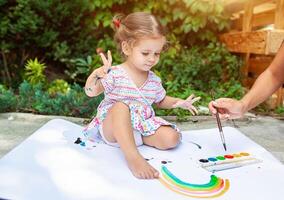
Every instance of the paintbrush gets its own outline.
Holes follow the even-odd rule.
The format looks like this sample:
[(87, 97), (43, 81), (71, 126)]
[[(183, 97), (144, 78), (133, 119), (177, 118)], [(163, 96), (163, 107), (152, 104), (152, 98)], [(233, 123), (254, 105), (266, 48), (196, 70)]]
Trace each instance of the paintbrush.
[(221, 123), (221, 120), (220, 120), (218, 108), (215, 107), (216, 111), (216, 118), (219, 131), (222, 143), (225, 150), (225, 151), (227, 150), (226, 145), (225, 139)]
[[(227, 150), (226, 145), (225, 139), (221, 123), (221, 120), (220, 120), (218, 108), (215, 107), (216, 111), (216, 118), (219, 131), (222, 143), (225, 150), (225, 151)], [(210, 91), (210, 93), (213, 100), (214, 98), (213, 91)]]

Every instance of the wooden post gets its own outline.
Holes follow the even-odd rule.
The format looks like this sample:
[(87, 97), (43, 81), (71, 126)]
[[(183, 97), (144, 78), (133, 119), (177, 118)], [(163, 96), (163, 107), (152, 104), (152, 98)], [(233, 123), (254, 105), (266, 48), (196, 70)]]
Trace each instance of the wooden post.
[[(284, 0), (276, 0), (276, 4), (275, 19), (274, 28), (277, 29), (284, 29)], [(279, 106), (283, 105), (283, 90), (282, 85), (281, 87), (277, 92), (277, 106)]]
[(245, 5), (244, 12), (243, 22), (242, 29), (243, 32), (247, 32), (251, 31), (252, 27), (251, 25), (252, 25), (253, 12), (254, 0), (248, 0)]
[(281, 85), (281, 88), (277, 90), (276, 95), (277, 93), (277, 104), (276, 102), (277, 106), (282, 106), (283, 104), (283, 89)]
[(276, 3), (275, 19), (275, 29), (284, 29), (284, 0), (277, 0)]
[[(244, 13), (242, 25), (242, 32), (250, 32), (252, 29), (253, 10), (254, 6), (254, 0), (248, 0), (245, 4), (244, 9)], [(245, 78), (244, 80), (244, 84), (247, 85), (248, 81), (248, 77), (249, 65), (250, 52), (247, 52), (244, 57), (244, 61), (243, 74)]]

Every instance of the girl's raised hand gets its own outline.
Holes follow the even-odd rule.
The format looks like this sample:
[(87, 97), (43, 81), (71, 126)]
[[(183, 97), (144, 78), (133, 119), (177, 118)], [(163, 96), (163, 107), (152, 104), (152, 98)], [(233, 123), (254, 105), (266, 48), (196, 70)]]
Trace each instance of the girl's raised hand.
[(103, 52), (99, 52), (99, 54), (103, 62), (103, 71), (105, 74), (109, 73), (110, 69), (111, 71), (112, 62), (112, 58), (111, 53), (108, 49), (107, 56), (107, 58)]
[(193, 93), (192, 95), (191, 95), (185, 100), (180, 100), (176, 102), (173, 106), (173, 108), (181, 108), (189, 110), (192, 114), (193, 115), (198, 114), (198, 113), (197, 109), (193, 106), (193, 102), (194, 103), (199, 100), (200, 100), (201, 97), (195, 97)]

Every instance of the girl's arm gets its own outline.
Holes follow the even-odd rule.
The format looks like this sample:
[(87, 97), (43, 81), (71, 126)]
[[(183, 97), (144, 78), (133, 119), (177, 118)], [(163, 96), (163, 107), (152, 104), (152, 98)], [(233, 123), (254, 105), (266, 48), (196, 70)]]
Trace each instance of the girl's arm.
[(110, 50), (109, 52), (108, 50), (107, 57), (101, 52), (98, 54), (100, 55), (104, 65), (101, 67), (93, 71), (89, 77), (87, 79), (85, 86), (85, 92), (87, 96), (92, 97), (97, 96), (103, 92), (104, 90), (104, 88), (101, 82), (101, 79), (105, 77), (108, 72), (109, 74), (110, 68), (111, 70), (112, 58)]
[(166, 96), (161, 102), (157, 103), (157, 107), (160, 108), (169, 109), (176, 108), (180, 108), (188, 110), (194, 115), (198, 113), (197, 109), (192, 104), (200, 99), (200, 97), (194, 97), (194, 95), (192, 94), (185, 100), (179, 98), (169, 97), (171, 96)]
[(168, 96), (165, 96), (165, 98), (163, 100), (156, 104), (158, 108), (165, 109), (170, 109), (174, 108), (173, 105), (174, 105), (180, 100), (181, 100), (180, 98), (176, 98)]
[[(104, 90), (104, 88), (101, 82), (101, 78), (103, 78), (105, 75), (103, 67), (100, 67), (92, 72), (91, 74), (87, 79), (85, 86), (85, 92), (87, 96), (92, 97), (97, 96), (103, 92)], [(99, 76), (100, 78), (98, 78)]]

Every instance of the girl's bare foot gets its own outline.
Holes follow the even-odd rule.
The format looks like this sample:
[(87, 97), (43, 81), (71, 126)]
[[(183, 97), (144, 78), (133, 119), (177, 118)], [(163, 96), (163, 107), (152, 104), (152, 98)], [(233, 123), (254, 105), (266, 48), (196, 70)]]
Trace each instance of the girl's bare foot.
[(158, 178), (159, 176), (159, 172), (153, 167), (138, 153), (135, 155), (134, 155), (127, 157), (126, 158), (128, 165), (131, 171), (134, 176), (140, 179), (151, 179)]

